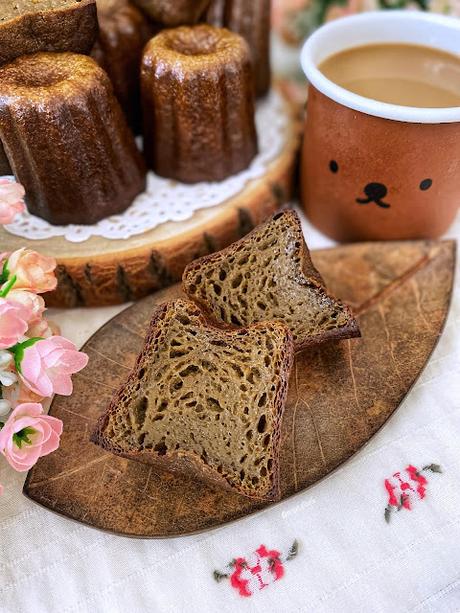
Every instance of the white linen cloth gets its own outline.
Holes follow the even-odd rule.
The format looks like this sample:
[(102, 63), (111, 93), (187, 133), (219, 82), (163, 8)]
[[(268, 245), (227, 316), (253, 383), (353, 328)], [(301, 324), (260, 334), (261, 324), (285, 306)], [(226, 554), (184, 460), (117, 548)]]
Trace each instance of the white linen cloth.
[[(398, 411), (383, 430), (349, 462), (320, 483), (299, 495), (259, 514), (213, 532), (171, 540), (133, 540), (99, 532), (53, 514), (21, 496), (23, 477), (9, 469), (4, 461), (0, 465), (0, 481), (6, 488), (0, 503), (0, 612), (5, 613), (74, 613), (201, 612), (258, 612), (367, 613), (412, 612), (459, 613), (460, 605), (460, 285), (457, 278), (454, 299), (444, 334), (425, 372)], [(79, 344), (122, 307), (51, 313), (66, 335)], [(383, 519), (388, 496), (384, 486), (385, 478), (398, 485), (396, 473), (416, 491), (401, 490), (409, 494), (411, 510), (392, 511), (389, 524)], [(251, 596), (240, 596), (237, 579), (214, 580), (213, 571), (231, 575), (238, 567), (227, 568), (229, 561), (241, 557), (248, 563), (239, 576)], [(424, 471), (426, 492), (422, 500), (416, 490), (419, 483), (408, 478), (406, 466), (421, 467), (432, 464), (440, 465), (442, 473)], [(260, 546), (280, 552), (285, 575), (275, 581), (275, 565), (268, 567), (268, 557), (260, 556)], [(306, 239), (313, 248), (332, 244), (305, 222)], [(298, 554), (291, 561), (284, 561), (295, 539), (298, 543)], [(460, 238), (460, 219), (448, 235)]]

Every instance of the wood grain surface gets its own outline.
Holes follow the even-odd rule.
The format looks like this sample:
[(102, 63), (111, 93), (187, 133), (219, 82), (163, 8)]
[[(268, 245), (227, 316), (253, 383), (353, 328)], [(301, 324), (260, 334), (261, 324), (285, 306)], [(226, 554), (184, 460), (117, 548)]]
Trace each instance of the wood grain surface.
[(3, 251), (12, 251), (21, 247), (28, 247), (57, 259), (58, 289), (44, 296), (49, 307), (103, 306), (136, 300), (180, 280), (184, 267), (194, 259), (221, 249), (244, 236), (292, 198), (293, 183), (302, 126), (299, 116), (299, 109), (285, 99), (284, 110), (287, 120), (284, 144), (277, 157), (270, 162), (263, 176), (250, 180), (241, 192), (217, 206), (199, 210), (187, 221), (162, 223), (154, 229), (127, 239), (116, 240), (94, 237), (80, 243), (71, 243), (62, 236), (39, 240), (28, 240), (9, 233), (0, 226), (0, 244)]
[[(313, 252), (313, 260), (333, 292), (351, 305), (357, 313), (363, 338), (327, 344), (307, 350), (297, 355), (290, 382), (288, 400), (282, 428), (281, 480), (283, 497), (287, 497), (317, 482), (361, 448), (395, 411), (423, 369), (440, 335), (448, 312), (455, 265), (455, 242), (416, 242), (366, 243)], [(102, 328), (89, 340), (84, 349), (90, 356), (89, 367), (74, 377), (75, 391), (70, 398), (56, 397), (49, 412), (65, 422), (60, 450), (42, 459), (29, 473), (23, 490), (29, 498), (58, 513), (95, 527), (122, 535), (141, 537), (169, 537), (210, 529), (252, 513), (266, 506), (232, 493), (109, 454), (89, 442), (89, 435), (115, 390), (127, 376), (142, 345), (145, 331), (155, 305), (182, 294), (178, 285), (145, 299), (123, 312)]]

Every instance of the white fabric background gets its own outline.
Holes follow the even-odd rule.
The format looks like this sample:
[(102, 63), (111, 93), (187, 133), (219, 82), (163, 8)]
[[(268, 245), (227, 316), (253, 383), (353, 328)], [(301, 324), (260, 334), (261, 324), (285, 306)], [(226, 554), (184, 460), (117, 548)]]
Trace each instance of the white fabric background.
[[(134, 540), (104, 534), (54, 515), (21, 496), (23, 478), (0, 463), (0, 479), (6, 490), (0, 501), (0, 611), (5, 613), (136, 612), (264, 612), (365, 613), (414, 612), (459, 613), (460, 602), (460, 287), (457, 279), (454, 300), (444, 334), (426, 371), (390, 423), (349, 463), (311, 489), (256, 516), (204, 535), (170, 540)], [(215, 569), (222, 570), (233, 557), (249, 555), (262, 544), (286, 553), (295, 538), (301, 543), (297, 558), (285, 563), (285, 577), (248, 598), (242, 598), (226, 579), (218, 584), (211, 575)], [(387, 501), (383, 480), (410, 464), (420, 467), (433, 462), (442, 465), (443, 474), (429, 474), (425, 500), (414, 500), (413, 510), (393, 513), (390, 524), (384, 523), (383, 514)], [(98, 327), (121, 308), (52, 313), (65, 334), (80, 344)], [(331, 244), (305, 223), (306, 238), (312, 248)], [(460, 237), (460, 219), (449, 236)]]

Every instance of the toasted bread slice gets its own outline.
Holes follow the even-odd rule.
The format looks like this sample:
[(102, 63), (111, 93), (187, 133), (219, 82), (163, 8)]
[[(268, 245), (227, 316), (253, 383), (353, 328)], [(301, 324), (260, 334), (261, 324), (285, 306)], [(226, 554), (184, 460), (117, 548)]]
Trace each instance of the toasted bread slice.
[(100, 420), (91, 440), (115, 454), (175, 471), (194, 474), (202, 479), (231, 488), (250, 498), (273, 500), (279, 498), (279, 452), (281, 423), (287, 391), (288, 378), (293, 358), (292, 336), (287, 327), (279, 322), (268, 322), (237, 330), (210, 325), (198, 307), (192, 302), (177, 300), (159, 307), (154, 315), (144, 346), (132, 374), (114, 397), (109, 408)]
[(360, 336), (359, 327), (349, 308), (327, 293), (322, 278), (313, 265), (303, 236), (300, 219), (294, 210), (287, 210), (273, 216), (242, 239), (222, 251), (200, 258), (186, 267), (183, 276), (183, 286), (185, 293), (216, 319), (235, 326), (246, 326), (260, 321), (277, 320), (284, 322), (292, 332), (296, 350), (328, 340), (348, 338)]

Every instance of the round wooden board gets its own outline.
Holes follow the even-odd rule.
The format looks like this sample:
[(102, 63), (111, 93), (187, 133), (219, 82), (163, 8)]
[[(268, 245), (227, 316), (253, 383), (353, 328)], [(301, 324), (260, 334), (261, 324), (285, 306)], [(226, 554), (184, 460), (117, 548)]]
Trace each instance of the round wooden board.
[[(422, 371), (440, 335), (448, 312), (455, 265), (455, 242), (426, 242), (362, 243), (312, 253), (315, 263), (332, 291), (353, 306), (360, 323), (362, 338), (312, 348), (297, 355), (289, 386), (289, 393), (282, 429), (281, 480), (283, 499), (319, 481), (357, 451), (375, 434), (397, 408)], [(94, 527), (122, 535), (148, 538), (177, 536), (213, 528), (255, 512), (267, 505), (202, 483), (112, 455), (89, 442), (89, 436), (99, 416), (107, 406), (114, 391), (126, 378), (142, 345), (144, 335), (155, 305), (182, 293), (178, 285), (141, 301), (121, 313), (97, 332), (84, 347), (90, 358), (89, 366), (74, 378), (74, 393), (70, 398), (56, 397), (49, 413), (64, 420), (64, 432), (60, 450), (41, 459), (29, 473), (23, 490), (28, 497), (51, 510)]]
[(0, 226), (0, 244), (2, 251), (10, 251), (25, 246), (56, 258), (58, 265), (58, 289), (45, 297), (49, 307), (99, 306), (115, 304), (138, 299), (179, 280), (186, 265), (194, 259), (221, 249), (245, 235), (289, 200), (292, 195), (293, 178), (300, 141), (301, 125), (297, 109), (285, 99), (284, 111), (288, 118), (284, 148), (275, 160), (271, 162), (264, 176), (249, 181), (244, 189), (236, 196), (215, 207), (199, 210), (188, 221), (164, 223), (152, 230), (125, 240), (112, 240), (99, 237), (94, 237), (82, 243), (71, 243), (63, 237), (41, 240), (29, 240), (10, 234)]

